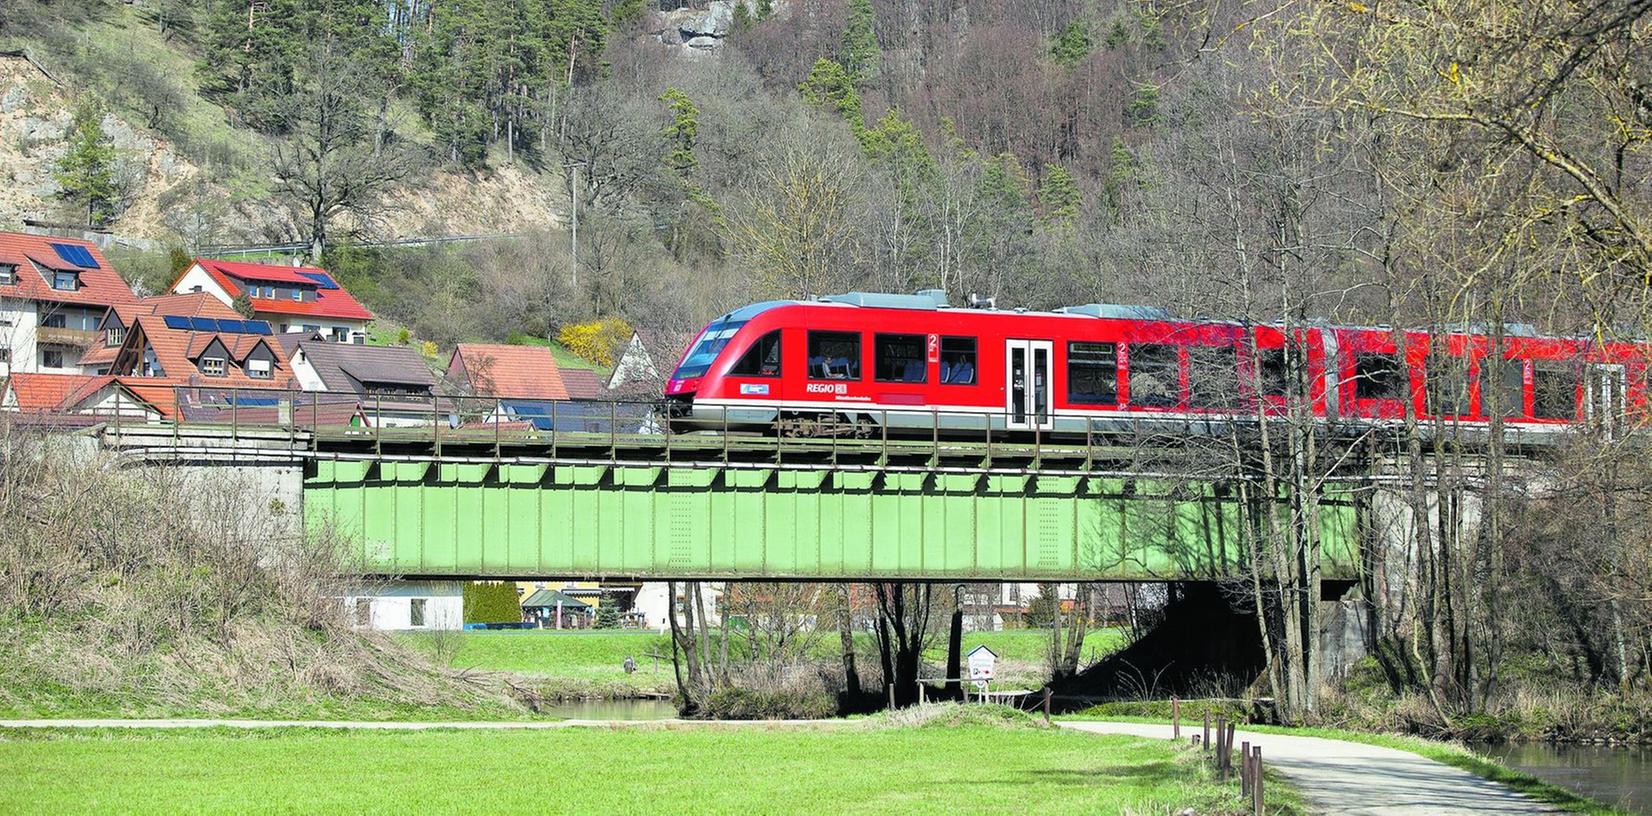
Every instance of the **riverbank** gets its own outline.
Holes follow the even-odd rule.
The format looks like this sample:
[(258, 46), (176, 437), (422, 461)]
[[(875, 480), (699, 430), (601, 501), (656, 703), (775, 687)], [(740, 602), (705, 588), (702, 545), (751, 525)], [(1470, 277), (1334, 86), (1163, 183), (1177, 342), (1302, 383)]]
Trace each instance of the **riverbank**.
[[(791, 813), (825, 803), (850, 813), (1061, 812), (1237, 813), (1242, 806), (1235, 781), (1216, 783), (1199, 754), (1163, 741), (1123, 736), (1103, 737), (1044, 727), (1036, 719), (998, 709), (978, 718), (933, 722), (897, 717), (870, 718), (828, 727), (760, 724), (738, 727), (678, 724), (608, 728), (388, 731), (292, 729), (149, 731), (0, 730), (0, 812), (94, 811), (111, 808), (137, 813), (297, 811), (301, 812), (541, 810), (560, 802), (603, 811)], [(1295, 813), (1284, 784), (1269, 790), (1283, 813)]]

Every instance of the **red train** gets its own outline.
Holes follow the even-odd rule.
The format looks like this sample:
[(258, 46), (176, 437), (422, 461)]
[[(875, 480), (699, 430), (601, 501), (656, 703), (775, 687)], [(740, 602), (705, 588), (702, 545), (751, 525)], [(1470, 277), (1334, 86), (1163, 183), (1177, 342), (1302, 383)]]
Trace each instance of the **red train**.
[[(1329, 422), (1379, 423), (1403, 420), (1407, 399), (1419, 418), (1446, 417), (1461, 425), (1487, 422), (1487, 409), (1498, 403), (1509, 425), (1538, 431), (1599, 417), (1623, 417), (1626, 407), (1645, 410), (1648, 346), (1540, 336), (1514, 325), (1505, 330), (1505, 364), (1496, 384), (1486, 357), (1492, 344), (1486, 334), (1406, 332), (1403, 356), (1394, 329), (1302, 326), (1294, 329), (1302, 365), (1287, 366), (1284, 329), (1276, 326), (1180, 320), (1153, 308), (1090, 304), (1048, 312), (948, 307), (943, 292), (928, 290), (912, 295), (852, 293), (810, 301), (771, 301), (743, 307), (713, 320), (687, 350), (664, 390), (674, 428), (769, 426), (793, 422), (800, 431), (830, 416), (833, 426), (976, 433), (986, 430), (1081, 434), (1256, 417), (1285, 411), (1287, 393), (1307, 394), (1306, 406)], [(1429, 354), (1435, 342), (1446, 342), (1446, 355)], [(1293, 370), (1306, 382), (1285, 382)]]

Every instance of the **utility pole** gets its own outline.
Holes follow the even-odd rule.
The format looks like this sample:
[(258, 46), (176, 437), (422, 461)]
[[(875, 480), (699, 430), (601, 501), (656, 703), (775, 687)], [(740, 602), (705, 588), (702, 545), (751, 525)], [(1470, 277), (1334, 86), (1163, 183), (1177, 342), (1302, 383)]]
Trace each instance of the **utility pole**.
[(577, 239), (578, 231), (578, 202), (580, 195), (578, 169), (587, 163), (579, 160), (579, 162), (567, 162), (562, 165), (565, 171), (573, 173), (572, 182), (570, 186), (572, 207), (571, 208), (571, 231), (570, 285), (577, 289), (578, 281), (577, 267), (578, 263), (578, 243)]

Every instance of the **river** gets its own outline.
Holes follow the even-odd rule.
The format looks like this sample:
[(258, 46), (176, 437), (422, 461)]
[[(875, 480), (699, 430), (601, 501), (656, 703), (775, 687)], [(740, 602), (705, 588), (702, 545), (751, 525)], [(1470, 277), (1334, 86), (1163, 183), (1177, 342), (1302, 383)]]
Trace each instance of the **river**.
[(1481, 744), (1473, 746), (1476, 750), (1508, 766), (1630, 812), (1652, 814), (1652, 747), (1644, 746), (1622, 748), (1602, 746), (1537, 743)]
[(549, 706), (543, 712), (551, 716), (569, 719), (600, 720), (657, 720), (677, 717), (678, 713), (673, 703), (667, 700), (655, 699), (629, 699), (607, 700), (596, 699), (567, 701)]

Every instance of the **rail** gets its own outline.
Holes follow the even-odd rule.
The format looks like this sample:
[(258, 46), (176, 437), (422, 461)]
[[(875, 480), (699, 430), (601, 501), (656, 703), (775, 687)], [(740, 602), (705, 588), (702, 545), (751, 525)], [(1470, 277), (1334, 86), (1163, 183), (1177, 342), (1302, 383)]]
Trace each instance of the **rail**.
[[(665, 407), (654, 402), (504, 400), (485, 396), (372, 393), (364, 395), (288, 390), (179, 386), (166, 419), (159, 408), (117, 389), (104, 409), (75, 417), (101, 423), (113, 447), (157, 459), (182, 455), (234, 456), (247, 440), (255, 440), (267, 456), (277, 446), (290, 458), (350, 461), (432, 461), (479, 464), (588, 464), (925, 473), (930, 474), (1044, 474), (1209, 482), (1256, 481), (1256, 468), (1247, 467), (1240, 446), (1256, 442), (1257, 418), (1095, 418), (1081, 434), (1005, 428), (1012, 417), (1002, 413), (958, 414), (922, 409), (861, 411), (852, 419), (829, 411), (781, 428), (756, 429), (725, 418), (713, 428), (671, 430)], [(1411, 483), (1411, 476), (1372, 467), (1373, 461), (1403, 461), (1400, 439), (1381, 433), (1381, 426), (1325, 427), (1348, 446), (1365, 445), (1367, 455), (1349, 457), (1324, 478), (1327, 483)], [(1507, 431), (1504, 443), (1513, 448), (1532, 442), (1518, 428)]]

